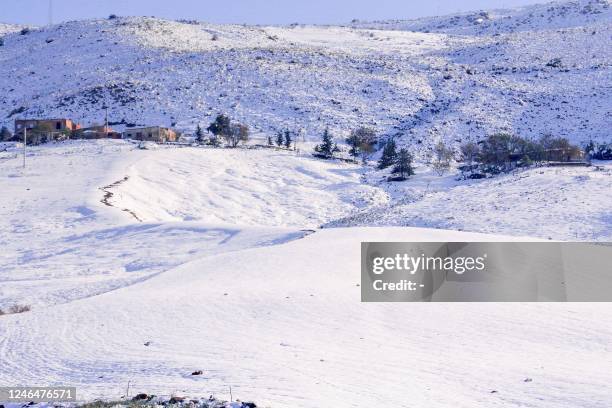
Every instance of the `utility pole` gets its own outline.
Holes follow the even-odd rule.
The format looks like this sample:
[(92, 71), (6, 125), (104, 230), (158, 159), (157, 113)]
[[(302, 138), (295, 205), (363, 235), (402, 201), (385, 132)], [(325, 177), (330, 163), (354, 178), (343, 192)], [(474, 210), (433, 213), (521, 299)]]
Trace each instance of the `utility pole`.
[(25, 170), (26, 164), (26, 159), (27, 133), (27, 121), (24, 127), (23, 149), (23, 167)]
[(49, 0), (48, 20), (50, 27), (53, 23), (53, 0)]
[(105, 121), (104, 130), (105, 136), (108, 136), (108, 107), (105, 103)]

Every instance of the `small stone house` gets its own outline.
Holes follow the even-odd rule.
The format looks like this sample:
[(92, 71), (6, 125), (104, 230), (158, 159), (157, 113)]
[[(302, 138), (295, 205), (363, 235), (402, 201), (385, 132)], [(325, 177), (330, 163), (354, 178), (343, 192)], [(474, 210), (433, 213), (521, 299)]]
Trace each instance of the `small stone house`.
[(126, 129), (123, 133), (123, 139), (130, 139), (155, 142), (159, 143), (172, 142), (177, 141), (178, 137), (177, 133), (171, 129), (159, 126), (152, 126), (148, 127), (138, 127)]

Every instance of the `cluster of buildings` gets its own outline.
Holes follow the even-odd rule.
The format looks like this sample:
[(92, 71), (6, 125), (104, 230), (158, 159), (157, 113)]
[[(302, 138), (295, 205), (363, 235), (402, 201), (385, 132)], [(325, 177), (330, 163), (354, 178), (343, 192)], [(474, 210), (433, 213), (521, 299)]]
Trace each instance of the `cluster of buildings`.
[(69, 119), (65, 118), (59, 118), (57, 119), (21, 119), (15, 120), (15, 124), (13, 137), (18, 140), (23, 140), (24, 134), (25, 133), (27, 144), (38, 144), (50, 141), (56, 141), (70, 139), (100, 139), (104, 138), (119, 139), (131, 139), (161, 143), (178, 141), (179, 135), (175, 130), (169, 128), (158, 126), (136, 127), (128, 128), (122, 133), (114, 130), (106, 124), (84, 127)]

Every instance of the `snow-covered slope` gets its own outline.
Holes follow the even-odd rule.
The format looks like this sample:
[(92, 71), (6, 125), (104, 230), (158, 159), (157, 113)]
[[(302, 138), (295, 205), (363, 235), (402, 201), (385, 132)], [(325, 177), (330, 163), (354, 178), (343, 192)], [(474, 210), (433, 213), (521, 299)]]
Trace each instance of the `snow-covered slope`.
[(360, 183), (360, 176), (364, 169), (358, 166), (321, 161), (284, 151), (270, 151), (165, 147), (158, 150), (141, 150), (126, 141), (101, 140), (97, 141), (73, 141), (34, 147), (29, 150), (26, 171), (22, 169), (21, 149), (14, 146), (0, 153), (0, 248), (0, 309), (23, 302), (37, 307), (67, 302), (105, 292), (137, 282), (197, 258), (222, 252), (278, 243), (305, 235), (301, 231), (352, 213), (370, 204), (380, 204), (387, 199), (386, 192)]
[[(349, 215), (369, 205), (410, 192), (393, 190), (393, 185), (359, 185), (358, 179), (376, 176), (355, 165), (316, 160), (287, 151), (216, 149), (168, 146), (143, 151), (125, 140), (65, 141), (30, 148), (25, 171), (21, 168), (20, 146), (9, 143), (0, 155), (0, 309), (16, 304), (32, 305), (31, 312), (0, 316), (0, 384), (69, 384), (77, 387), (80, 400), (121, 398), (129, 380), (132, 392), (199, 396), (210, 393), (227, 399), (230, 384), (235, 398), (255, 400), (259, 406), (316, 408), (379, 406), (382, 400), (391, 407), (482, 407), (520, 405), (545, 408), (584, 406), (607, 407), (612, 400), (610, 389), (610, 328), (600, 323), (612, 318), (610, 308), (602, 304), (368, 304), (360, 302), (360, 242), (365, 241), (523, 241), (529, 238), (414, 228), (328, 228), (304, 232), (303, 227)], [(470, 212), (516, 221), (514, 230), (500, 221), (489, 225), (519, 236), (523, 230), (538, 235), (521, 215), (559, 214), (555, 224), (545, 216), (541, 225), (559, 226), (555, 239), (574, 232), (563, 228), (572, 214), (605, 215), (610, 201), (609, 171), (594, 182), (562, 172), (555, 186), (565, 190), (554, 201), (539, 203), (546, 191), (512, 208), (491, 208), (490, 197), (504, 198), (494, 179), (456, 188), (456, 201), (440, 192), (414, 205), (419, 213), (429, 214), (434, 226), (462, 224), (461, 200)], [(552, 175), (535, 173), (527, 177), (496, 181), (511, 186), (510, 200), (550, 183)], [(457, 217), (457, 223), (436, 224), (432, 217), (441, 207)], [(400, 212), (392, 207), (382, 213), (400, 219), (412, 211), (408, 203)], [(433, 176), (420, 174), (406, 189), (424, 187)], [(577, 182), (597, 191), (601, 204), (592, 203)], [(594, 223), (609, 237), (611, 217)], [(478, 209), (468, 197), (486, 194)], [(474, 228), (484, 229), (482, 219)], [(203, 369), (201, 377), (190, 374)]]
[[(80, 398), (119, 398), (130, 380), (133, 392), (200, 396), (204, 392), (229, 399), (229, 385), (235, 398), (255, 400), (259, 406), (303, 408), (336, 407), (453, 407), (462, 408), (522, 406), (556, 408), (609, 406), (612, 401), (609, 343), (612, 336), (610, 325), (601, 324), (612, 319), (612, 309), (601, 304), (577, 303), (502, 304), (376, 304), (360, 303), (360, 241), (391, 241), (504, 240), (508, 238), (454, 232), (416, 229), (369, 228), (324, 230), (285, 245), (240, 251), (201, 259), (123, 289), (58, 306), (0, 318), (0, 382), (51, 383), (76, 385)], [(203, 370), (203, 376), (189, 375), (195, 370)]]
[(10, 24), (0, 23), (0, 37), (10, 33), (14, 33), (20, 31), (20, 30), (25, 27), (20, 25)]
[(534, 168), (485, 180), (457, 180), (458, 174), (454, 173), (441, 177), (423, 166), (417, 168), (417, 174), (405, 183), (389, 183), (377, 177), (376, 173), (369, 173), (370, 184), (384, 189), (390, 196), (389, 202), (331, 222), (326, 226), (368, 226), (381, 225), (414, 226), (513, 235), (520, 235), (567, 241), (584, 240), (612, 241), (612, 164), (601, 162), (592, 167), (576, 167), (564, 168), (546, 167)]
[[(327, 125), (339, 138), (356, 126), (374, 126), (381, 134), (396, 135), (419, 151), (444, 138), (453, 144), (502, 130), (533, 137), (550, 133), (582, 142), (592, 139), (607, 140), (610, 121), (609, 85), (611, 56), (609, 44), (611, 34), (610, 13), (608, 2), (579, 1), (516, 11), (508, 18), (493, 19), (505, 28), (499, 31), (470, 32), (441, 30), (439, 34), (404, 31), (392, 24), (352, 27), (297, 26), (283, 27), (253, 27), (167, 21), (151, 18), (124, 18), (70, 22), (36, 30), (26, 35), (8, 34), (0, 51), (0, 61), (6, 74), (0, 78), (0, 122), (9, 126), (18, 117), (67, 116), (84, 123), (103, 121), (103, 105), (108, 104), (111, 122), (125, 124), (162, 124), (192, 131), (196, 123), (207, 124), (220, 111), (250, 125), (253, 130), (267, 133), (285, 127), (304, 131), (305, 138), (316, 139)], [(432, 25), (425, 20), (418, 24)]]
[(335, 164), (310, 157), (301, 157), (292, 152), (261, 149), (238, 150), (200, 149), (172, 149), (150, 154), (147, 160), (141, 160), (128, 167), (126, 171), (127, 180), (116, 187), (111, 202), (122, 208), (133, 208), (139, 219), (153, 222), (194, 220), (210, 223), (227, 223), (240, 225), (315, 228), (323, 223), (370, 206), (387, 203), (388, 195), (381, 189), (362, 183), (363, 167), (346, 164)]
[(541, 168), (488, 180), (457, 181), (455, 173), (440, 178), (424, 166), (417, 167), (417, 175), (405, 183), (388, 183), (380, 180), (381, 175), (359, 166), (315, 159), (291, 152), (268, 149), (216, 149), (167, 146), (152, 150), (141, 150), (126, 141), (103, 140), (99, 141), (73, 141), (34, 147), (29, 150), (25, 173), (21, 168), (21, 149), (10, 145), (0, 155), (0, 186), (3, 192), (0, 213), (0, 309), (23, 301), (36, 307), (63, 303), (130, 285), (203, 256), (282, 242), (304, 235), (304, 228), (381, 225), (414, 226), (566, 240), (612, 240), (612, 167), (559, 169)]
[(609, 0), (588, 0), (586, 1), (556, 1), (510, 9), (499, 9), (461, 13), (445, 16), (439, 16), (410, 20), (390, 20), (370, 22), (353, 21), (351, 26), (361, 28), (389, 29), (420, 32), (431, 32), (466, 35), (491, 35), (505, 33), (528, 31), (537, 31), (544, 28), (553, 29), (573, 28), (592, 24), (603, 21), (610, 21), (612, 14)]
[[(604, 304), (368, 304), (360, 302), (359, 255), (361, 241), (525, 240), (522, 235), (566, 240), (611, 239), (612, 168), (536, 169), (488, 180), (456, 181), (454, 175), (438, 178), (418, 162), (417, 175), (405, 183), (380, 183), (381, 173), (334, 161), (318, 161), (304, 154), (309, 143), (300, 137), (301, 154), (273, 149), (216, 149), (170, 146), (141, 150), (125, 140), (55, 142), (28, 149), (27, 168), (22, 170), (19, 144), (0, 145), (0, 309), (21, 303), (33, 306), (29, 313), (0, 316), (0, 383), (77, 385), (80, 399), (120, 398), (129, 380), (134, 392), (193, 395), (211, 393), (227, 398), (230, 385), (235, 397), (274, 407), (489, 407), (608, 407), (612, 404), (610, 343), (612, 310)], [(509, 18), (494, 18), (481, 29), (440, 27), (437, 33), (412, 32), (391, 22), (382, 27), (244, 27), (132, 18), (71, 22), (26, 33), (8, 33), (0, 50), (0, 122), (8, 124), (17, 117), (68, 116), (82, 122), (102, 122), (104, 103), (118, 128), (130, 124), (164, 124), (189, 129), (223, 111), (253, 127), (258, 138), (280, 127), (304, 130), (305, 139), (315, 139), (327, 124), (337, 136), (363, 124), (423, 149), (442, 139), (455, 143), (505, 129), (528, 137), (550, 132), (579, 141), (609, 139), (611, 32), (608, 3), (578, 2), (515, 11)], [(463, 229), (475, 232), (389, 227), (365, 227), (373, 224)], [(361, 227), (311, 229), (319, 224)], [(474, 232), (503, 233), (514, 236), (482, 235)]]

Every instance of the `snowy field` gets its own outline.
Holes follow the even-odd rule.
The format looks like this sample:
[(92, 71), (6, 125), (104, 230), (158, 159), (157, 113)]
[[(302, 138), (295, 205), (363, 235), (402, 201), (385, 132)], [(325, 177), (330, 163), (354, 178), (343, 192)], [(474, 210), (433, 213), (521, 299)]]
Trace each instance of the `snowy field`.
[[(387, 199), (383, 191), (359, 183), (362, 168), (297, 157), (290, 153), (169, 147), (156, 150), (140, 150), (129, 142), (107, 140), (90, 142), (76, 141), (30, 148), (26, 172), (21, 169), (20, 149), (14, 147), (0, 154), (0, 185), (4, 193), (0, 208), (0, 240), (3, 249), (0, 253), (0, 309), (16, 302), (43, 305), (60, 303), (104, 292), (137, 282), (196, 258), (211, 254), (282, 242), (303, 235), (300, 229), (311, 228), (361, 208), (371, 201), (376, 202)], [(113, 207), (101, 203), (108, 190), (114, 195), (107, 200)], [(123, 183), (108, 188), (119, 180)], [(134, 216), (146, 222), (139, 223)]]
[[(612, 332), (604, 322), (612, 319), (612, 309), (599, 304), (360, 304), (358, 247), (361, 240), (476, 240), (494, 237), (431, 230), (366, 228), (353, 230), (326, 230), (280, 246), (246, 250), (203, 258), (124, 289), (42, 310), (2, 318), (3, 333), (0, 354), (4, 364), (0, 381), (8, 384), (16, 378), (25, 383), (35, 383), (42, 377), (49, 383), (74, 384), (85, 398), (121, 396), (130, 380), (136, 392), (163, 394), (200, 395), (208, 392), (227, 398), (230, 384), (235, 398), (254, 400), (262, 407), (361, 407), (366, 406), (415, 407), (608, 407), (612, 399), (609, 344)], [(203, 376), (190, 376), (193, 370), (204, 370)]]
[[(509, 183), (509, 200), (519, 200), (519, 186), (545, 197), (544, 187), (554, 181), (550, 172), (560, 172), (557, 186), (580, 196), (585, 170), (536, 169), (518, 176), (475, 182), (457, 182), (423, 172), (402, 186), (375, 183), (379, 175), (357, 165), (320, 161), (283, 151), (162, 147), (142, 151), (126, 141), (75, 141), (30, 148), (27, 170), (22, 171), (18, 146), (11, 146), (0, 157), (0, 187), (4, 193), (0, 209), (0, 308), (16, 303), (33, 305), (30, 313), (0, 316), (0, 384), (69, 384), (77, 386), (82, 399), (120, 399), (129, 380), (134, 392), (199, 396), (211, 394), (227, 399), (230, 384), (234, 397), (272, 407), (356, 407), (386, 405), (396, 407), (506, 407), (608, 407), (612, 401), (609, 344), (612, 332), (603, 322), (612, 319), (612, 309), (601, 304), (369, 304), (360, 302), (360, 241), (524, 240), (531, 231), (517, 222), (513, 237), (421, 228), (373, 227), (316, 229), (318, 225), (380, 211), (381, 206), (391, 206), (387, 216), (409, 204), (397, 200), (429, 185), (466, 192), (456, 200), (465, 202), (474, 191), (495, 195), (494, 183)], [(552, 210), (566, 218), (570, 210), (598, 212), (605, 209), (560, 199)], [(596, 184), (584, 187), (609, 195), (607, 167)], [(427, 215), (439, 211), (427, 195), (414, 205)], [(489, 208), (485, 201), (472, 217), (499, 217), (499, 210)], [(535, 210), (526, 199), (509, 217)], [(459, 214), (458, 204), (448, 203), (447, 212)], [(194, 370), (203, 370), (203, 376), (190, 376)], [(602, 206), (612, 200), (604, 194)]]
[(145, 221), (190, 221), (195, 220), (208, 223), (227, 223), (241, 225), (278, 226), (312, 228), (356, 210), (388, 202), (388, 195), (380, 189), (362, 183), (363, 168), (359, 166), (335, 164), (305, 156), (299, 157), (292, 152), (263, 149), (215, 149), (181, 148), (146, 153), (147, 159), (139, 161), (128, 167), (125, 174), (129, 179), (117, 186), (111, 202), (119, 206), (133, 209), (139, 218)]
[(415, 175), (406, 183), (389, 183), (385, 181), (386, 173), (382, 175), (378, 172), (368, 174), (368, 184), (384, 189), (390, 198), (389, 202), (331, 222), (326, 226), (412, 226), (509, 235), (518, 235), (568, 241), (612, 241), (612, 163), (595, 161), (591, 167), (538, 167), (482, 180), (458, 180), (460, 173), (455, 171), (441, 177), (426, 166), (418, 166)]

